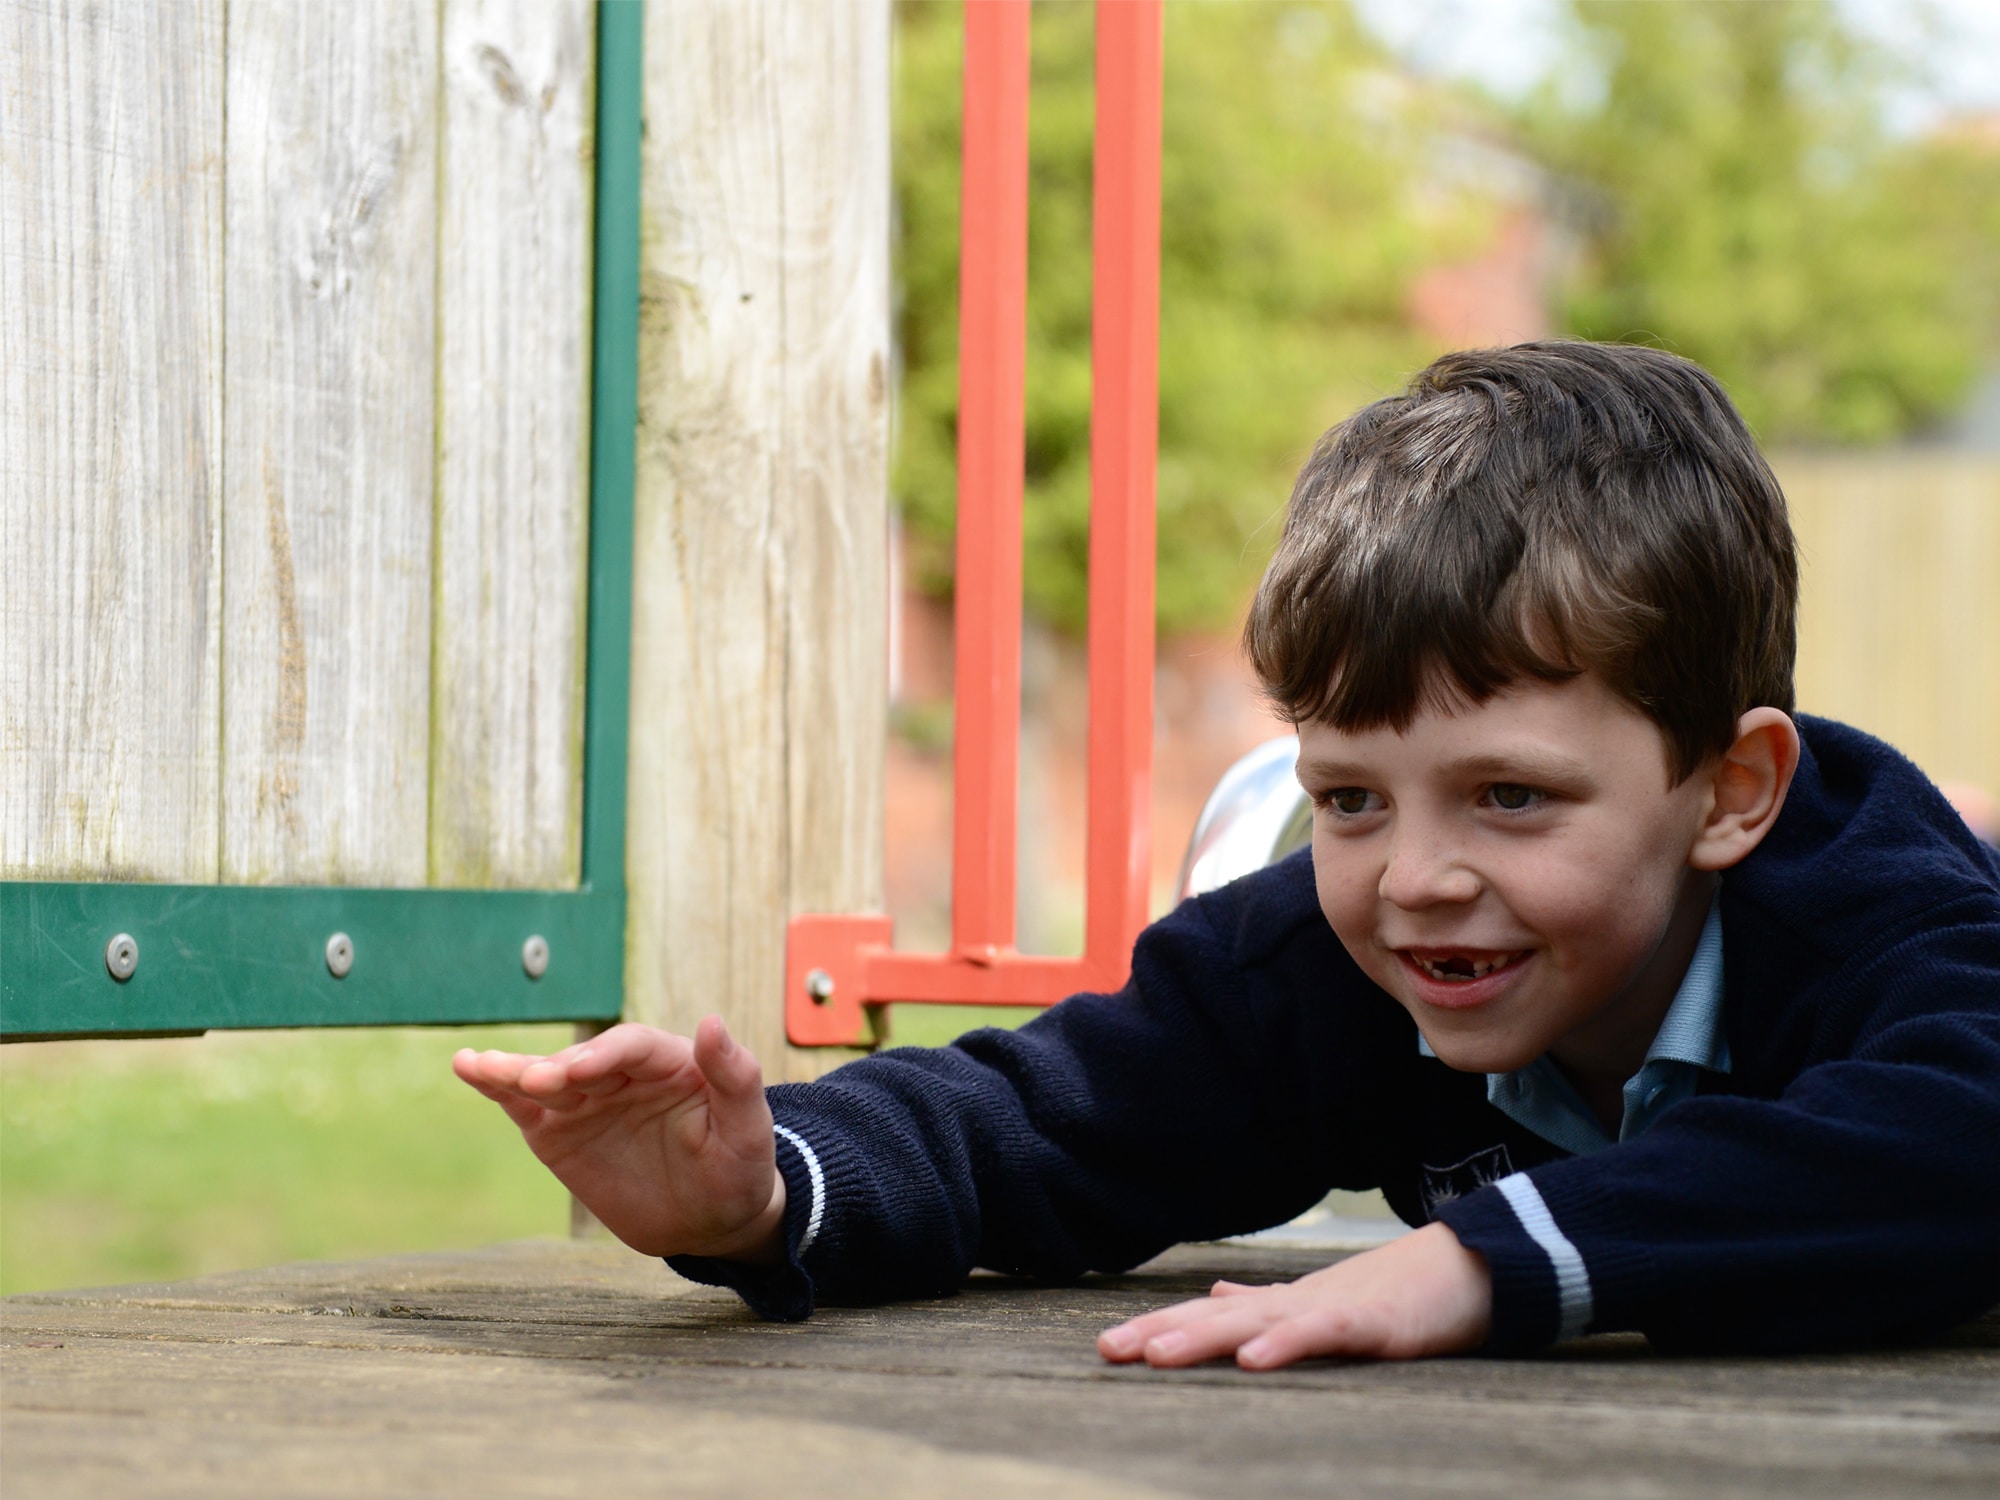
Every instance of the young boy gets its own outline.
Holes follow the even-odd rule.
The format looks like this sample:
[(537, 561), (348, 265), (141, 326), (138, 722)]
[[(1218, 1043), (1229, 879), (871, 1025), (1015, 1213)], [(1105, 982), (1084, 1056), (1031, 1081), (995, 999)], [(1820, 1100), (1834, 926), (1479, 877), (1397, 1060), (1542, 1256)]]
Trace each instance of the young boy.
[(695, 1279), (733, 1287), (765, 1317), (804, 1318), (817, 1298), (863, 1301), (948, 1293), (977, 1265), (1054, 1281), (1135, 1266), (1173, 1243), (1238, 1234), (1291, 1219), (1332, 1188), (1380, 1188), (1415, 1232), (1282, 1287), (1231, 1286), (1103, 1333), (1102, 1355), (1170, 1367), (1228, 1355), (1255, 1369), (1310, 1356), (1529, 1351), (1586, 1330), (1640, 1329), (1662, 1347), (1768, 1350), (1924, 1337), (2000, 1300), (2000, 868), (1914, 766), (1865, 734), (1792, 714), (1796, 562), (1780, 489), (1718, 384), (1683, 359), (1637, 347), (1552, 343), (1452, 355), (1330, 432), (1305, 467), (1245, 633), (1255, 670), (1302, 740), (1298, 774), (1316, 807), (1312, 850), (1183, 906), (1142, 935), (1121, 994), (1075, 996), (1015, 1032), (979, 1031), (942, 1050), (889, 1050), (808, 1084), (763, 1089), (757, 1063), (710, 1017), (690, 1040), (628, 1024), (547, 1058), (460, 1052), (457, 1073), (504, 1107), (543, 1161), (623, 1240)]

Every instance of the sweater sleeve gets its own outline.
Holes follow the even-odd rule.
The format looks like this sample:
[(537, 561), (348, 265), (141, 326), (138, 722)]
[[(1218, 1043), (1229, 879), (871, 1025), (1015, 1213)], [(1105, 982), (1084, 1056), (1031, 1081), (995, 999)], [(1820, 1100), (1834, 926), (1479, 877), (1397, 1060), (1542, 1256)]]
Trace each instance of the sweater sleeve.
[[(790, 1264), (776, 1271), (677, 1258), (671, 1264), (696, 1279), (733, 1286), (765, 1317), (803, 1317), (816, 1301), (856, 1302), (946, 1294), (976, 1266), (1053, 1282), (1133, 1266), (1176, 1242), (1247, 1232), (1295, 1217), (1332, 1185), (1361, 1185), (1372, 1175), (1351, 1118), (1377, 1084), (1357, 1061), (1351, 1089), (1325, 1061), (1357, 1054), (1323, 1031), (1345, 1012), (1366, 1011), (1363, 1028), (1394, 1005), (1365, 1006), (1358, 983), (1343, 988), (1328, 966), (1345, 960), (1311, 900), (1309, 865), (1262, 879), (1303, 881), (1302, 920), (1287, 924), (1299, 939), (1246, 960), (1232, 932), (1269, 926), (1269, 910), (1244, 918), (1238, 889), (1189, 902), (1140, 937), (1129, 984), (1117, 994), (1073, 996), (1016, 1031), (980, 1030), (943, 1049), (897, 1049), (847, 1065), (815, 1083), (770, 1089), (787, 1187)], [(1415, 1059), (1405, 1020), (1395, 1051)]]
[(1638, 1329), (1664, 1349), (1778, 1351), (1921, 1338), (1975, 1317), (2000, 1298), (2000, 925), (1988, 900), (1933, 914), (1921, 934), (1904, 940), (1849, 977), (1823, 1008), (1806, 1063), (1776, 1097), (1698, 1096), (1674, 1108), (1643, 1136), (1591, 1155), (1551, 1162), (1445, 1205), (1438, 1216), (1490, 1263), (1495, 1287), (1493, 1350), (1527, 1351), (1574, 1332)]

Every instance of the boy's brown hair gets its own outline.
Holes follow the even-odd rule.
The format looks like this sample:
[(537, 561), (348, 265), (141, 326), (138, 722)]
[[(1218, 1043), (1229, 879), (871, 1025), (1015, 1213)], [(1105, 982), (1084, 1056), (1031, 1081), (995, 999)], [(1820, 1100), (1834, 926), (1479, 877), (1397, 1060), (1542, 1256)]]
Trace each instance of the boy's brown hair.
[(1781, 489), (1720, 384), (1689, 360), (1639, 346), (1556, 341), (1447, 354), (1418, 375), (1404, 395), (1373, 403), (1326, 433), (1294, 487), (1282, 539), (1245, 625), (1245, 646), (1270, 698), (1292, 722), (1322, 720), (1344, 730), (1408, 726), (1422, 706), (1446, 707), (1457, 693), (1477, 703), (1524, 676), (1559, 682), (1590, 670), (1661, 727), (1677, 782), (1732, 743), (1737, 717), (1756, 705), (1792, 711), (1798, 565)]

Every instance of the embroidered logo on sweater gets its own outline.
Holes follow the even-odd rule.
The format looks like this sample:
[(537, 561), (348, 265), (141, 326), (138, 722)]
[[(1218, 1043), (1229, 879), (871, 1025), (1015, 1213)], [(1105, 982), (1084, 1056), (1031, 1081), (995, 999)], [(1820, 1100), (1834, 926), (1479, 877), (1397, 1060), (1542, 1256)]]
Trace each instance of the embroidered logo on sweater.
[(1421, 1194), (1427, 1217), (1434, 1219), (1439, 1208), (1452, 1201), (1513, 1174), (1514, 1169), (1505, 1143), (1475, 1153), (1452, 1165), (1442, 1167), (1423, 1164), (1421, 1168)]

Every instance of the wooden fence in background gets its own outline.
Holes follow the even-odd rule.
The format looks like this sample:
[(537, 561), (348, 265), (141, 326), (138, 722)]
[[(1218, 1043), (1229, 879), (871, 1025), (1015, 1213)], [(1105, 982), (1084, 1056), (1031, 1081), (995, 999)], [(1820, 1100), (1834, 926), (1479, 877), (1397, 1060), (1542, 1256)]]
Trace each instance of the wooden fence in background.
[(1788, 499), (1803, 561), (1797, 698), (1802, 709), (1853, 723), (1898, 745), (1935, 779), (1973, 781), (2000, 795), (2000, 457), (1905, 451), (1850, 455), (1780, 455), (1774, 464)]
[(278, 884), (568, 886), (578, 879), (586, 543), (593, 10), (586, 0), (398, 0), (384, 4), (243, 4), (172, 0), (112, 5), (11, 0), (0, 9), (7, 82), (0, 197), (0, 877)]

